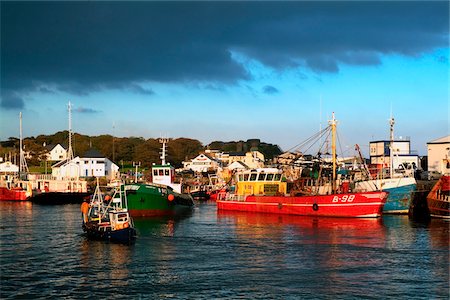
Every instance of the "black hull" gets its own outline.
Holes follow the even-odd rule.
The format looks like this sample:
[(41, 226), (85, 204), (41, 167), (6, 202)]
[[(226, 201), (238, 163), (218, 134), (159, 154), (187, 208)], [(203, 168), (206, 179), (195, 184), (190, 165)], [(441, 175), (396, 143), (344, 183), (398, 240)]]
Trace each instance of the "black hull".
[(187, 208), (192, 208), (194, 205), (193, 199), (190, 195), (184, 194), (174, 193), (174, 200), (172, 201), (172, 205), (175, 205), (184, 206)]
[(83, 199), (90, 196), (90, 193), (66, 192), (49, 192), (45, 193), (41, 193), (34, 195), (29, 200), (37, 204), (51, 205), (60, 204), (81, 204), (83, 201)]
[(136, 238), (136, 231), (134, 228), (130, 227), (118, 230), (112, 231), (110, 229), (105, 231), (101, 231), (95, 223), (87, 223), (89, 224), (83, 225), (83, 229), (86, 233), (87, 237), (94, 240), (102, 240), (117, 243), (125, 244), (129, 244), (134, 242)]
[(201, 201), (206, 201), (210, 199), (210, 195), (205, 191), (198, 191), (190, 193), (190, 194), (194, 200)]

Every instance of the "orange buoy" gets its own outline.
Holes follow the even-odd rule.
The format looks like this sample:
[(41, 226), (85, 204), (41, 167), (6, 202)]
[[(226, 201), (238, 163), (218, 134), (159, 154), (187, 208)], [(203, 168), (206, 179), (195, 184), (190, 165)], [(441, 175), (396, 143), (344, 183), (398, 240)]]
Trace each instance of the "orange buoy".
[(173, 201), (175, 198), (173, 194), (169, 194), (168, 196), (168, 200), (171, 201)]

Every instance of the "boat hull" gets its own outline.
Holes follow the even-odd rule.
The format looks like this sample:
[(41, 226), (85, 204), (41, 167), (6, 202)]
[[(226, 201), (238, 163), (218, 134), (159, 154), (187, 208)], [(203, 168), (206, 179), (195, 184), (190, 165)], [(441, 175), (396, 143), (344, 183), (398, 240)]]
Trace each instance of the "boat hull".
[(83, 201), (83, 199), (90, 196), (90, 193), (86, 192), (87, 193), (81, 192), (45, 192), (43, 193), (38, 193), (32, 196), (30, 199), (33, 203), (45, 205), (68, 204), (81, 204)]
[(366, 193), (356, 193), (313, 196), (247, 196), (242, 201), (230, 199), (221, 200), (217, 200), (217, 206), (219, 210), (230, 210), (269, 213), (310, 216), (339, 217), (356, 217), (365, 218), (380, 217), (388, 194), (387, 192), (368, 192)]
[(134, 241), (136, 237), (136, 232), (135, 228), (131, 227), (126, 228), (117, 230), (111, 230), (110, 227), (103, 229), (99, 226), (97, 222), (89, 222), (83, 226), (83, 230), (85, 231), (88, 238), (96, 240), (103, 240), (112, 242), (117, 243), (122, 243), (126, 244), (130, 243)]
[(191, 211), (194, 205), (192, 198), (188, 195), (180, 194), (160, 185), (135, 184), (131, 185), (126, 185), (125, 187), (128, 211), (132, 217), (144, 217), (153, 216), (176, 215)]
[(377, 180), (372, 180), (361, 182), (356, 183), (356, 191), (372, 191), (381, 190), (389, 192), (389, 195), (384, 206), (383, 211), (384, 214), (407, 214), (412, 201), (413, 193), (416, 189), (417, 184), (414, 178), (406, 177), (401, 178), (392, 178)]
[(26, 190), (20, 189), (9, 189), (5, 187), (0, 187), (0, 201), (25, 201), (29, 199), (29, 196)]
[(450, 219), (450, 176), (442, 176), (440, 180), (438, 181), (430, 192), (427, 197), (427, 204), (429, 212), (431, 217)]

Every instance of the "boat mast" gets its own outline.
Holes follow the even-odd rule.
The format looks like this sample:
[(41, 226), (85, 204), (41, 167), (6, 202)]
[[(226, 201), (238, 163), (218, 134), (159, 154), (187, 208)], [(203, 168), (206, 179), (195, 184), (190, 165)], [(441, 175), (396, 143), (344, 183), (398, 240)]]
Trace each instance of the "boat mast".
[(332, 162), (333, 166), (332, 177), (332, 191), (334, 195), (336, 192), (336, 126), (337, 122), (334, 115), (334, 111), (332, 114), (332, 120), (329, 121), (330, 126), (331, 124), (332, 136)]
[(161, 158), (160, 156), (162, 163), (162, 165), (165, 165), (166, 163), (165, 156), (166, 158), (166, 143), (170, 140), (167, 138), (161, 138), (160, 137), (159, 142), (162, 143), (162, 147)]
[(73, 155), (72, 144), (72, 123), (71, 108), (71, 104), (69, 100), (68, 109), (68, 114), (69, 130), (68, 135), (69, 133), (69, 143), (68, 147), (67, 160), (70, 161), (74, 159)]
[(391, 116), (389, 120), (390, 128), (390, 147), (389, 145), (390, 151), (389, 156), (390, 160), (389, 164), (390, 176), (392, 179), (393, 175), (393, 154), (394, 144), (393, 146), (394, 140), (394, 127), (395, 121), (392, 115), (392, 110), (391, 112)]
[(20, 140), (19, 145), (20, 149), (19, 158), (19, 177), (21, 180), (23, 176), (27, 173), (28, 173), (28, 169), (24, 154), (23, 148), (23, 144), (22, 125), (22, 112), (19, 113), (20, 125)]

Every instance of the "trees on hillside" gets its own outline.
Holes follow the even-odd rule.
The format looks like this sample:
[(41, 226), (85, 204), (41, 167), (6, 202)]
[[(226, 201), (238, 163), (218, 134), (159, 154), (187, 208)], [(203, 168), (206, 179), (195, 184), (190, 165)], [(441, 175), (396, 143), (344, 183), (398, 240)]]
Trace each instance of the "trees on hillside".
[[(140, 161), (143, 167), (149, 167), (154, 163), (158, 164), (161, 163), (161, 145), (158, 139), (145, 139), (141, 137), (114, 137), (110, 135), (90, 136), (75, 133), (72, 137), (72, 143), (73, 151), (75, 156), (83, 156), (85, 152), (91, 148), (95, 148), (106, 157), (114, 161), (117, 165), (128, 164)], [(205, 147), (197, 140), (186, 138), (178, 138), (174, 139), (170, 139), (167, 144), (166, 161), (178, 168), (182, 166), (182, 162), (195, 157), (202, 151), (206, 149), (212, 149), (227, 152), (246, 152), (256, 148), (265, 155), (266, 159), (270, 159), (277, 155), (281, 154), (281, 150), (277, 145), (261, 143), (259, 139), (253, 139), (245, 141), (237, 141), (226, 142), (216, 141), (211, 143)], [(53, 145), (60, 144), (67, 147), (68, 143), (68, 131), (61, 131), (51, 135), (40, 135), (36, 137), (29, 137), (24, 139), (25, 150), (30, 152), (33, 157), (29, 162), (30, 165), (39, 165), (39, 160), (45, 160), (43, 154), (45, 151), (44, 145)], [(10, 138), (8, 141), (0, 142), (0, 155), (3, 156), (11, 152), (18, 155), (19, 141), (17, 138)]]

